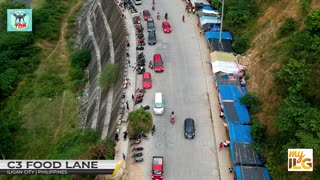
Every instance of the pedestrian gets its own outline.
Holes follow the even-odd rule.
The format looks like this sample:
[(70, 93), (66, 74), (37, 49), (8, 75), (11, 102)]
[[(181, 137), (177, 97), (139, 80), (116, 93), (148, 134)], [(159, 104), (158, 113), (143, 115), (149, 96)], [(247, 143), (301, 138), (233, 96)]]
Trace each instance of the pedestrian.
[(185, 10), (186, 11), (188, 11), (188, 5), (186, 5)]
[(132, 93), (132, 100), (134, 100), (134, 95)]
[(115, 135), (115, 139), (118, 143), (119, 139), (119, 136), (117, 132)]
[(185, 20), (185, 16), (183, 14), (182, 19), (183, 23)]
[(229, 168), (229, 173), (231, 174), (233, 172), (233, 168)]
[(126, 160), (126, 156), (123, 152), (122, 158), (123, 156), (123, 160)]
[(223, 143), (221, 142), (219, 145), (219, 151), (221, 151), (223, 147)]
[(223, 143), (224, 147), (228, 147), (229, 145), (225, 140)]
[(198, 21), (197, 26), (200, 27), (200, 21)]
[(220, 112), (220, 118), (223, 118), (224, 117), (224, 113), (222, 109)]
[(128, 131), (123, 132), (124, 135), (123, 136), (125, 142), (128, 134)]
[(200, 30), (200, 37), (202, 34), (202, 30)]

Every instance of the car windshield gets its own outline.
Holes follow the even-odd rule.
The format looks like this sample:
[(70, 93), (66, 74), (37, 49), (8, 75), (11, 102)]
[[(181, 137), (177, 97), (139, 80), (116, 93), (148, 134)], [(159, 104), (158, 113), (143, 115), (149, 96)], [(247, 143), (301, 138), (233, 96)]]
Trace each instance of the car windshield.
[(169, 24), (165, 24), (164, 27), (165, 28), (170, 28), (170, 25)]
[(155, 170), (154, 169), (153, 174), (161, 175), (162, 173), (162, 171), (160, 170)]
[(155, 103), (155, 107), (158, 108), (162, 108), (162, 103)]
[(156, 63), (155, 61), (155, 66), (162, 66), (162, 62), (161, 61), (157, 61)]
[(151, 79), (150, 78), (146, 78), (145, 77), (144, 82), (151, 82)]
[(154, 27), (154, 23), (150, 22), (148, 22), (147, 26), (153, 28)]
[(146, 11), (144, 11), (143, 14), (145, 16), (150, 16), (150, 13)]

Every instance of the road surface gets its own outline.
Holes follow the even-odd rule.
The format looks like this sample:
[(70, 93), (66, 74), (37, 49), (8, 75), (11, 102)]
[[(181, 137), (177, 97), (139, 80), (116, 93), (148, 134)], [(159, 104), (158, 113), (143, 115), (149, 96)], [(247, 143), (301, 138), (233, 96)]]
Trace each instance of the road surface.
[[(172, 180), (219, 179), (215, 140), (211, 118), (206, 79), (213, 77), (205, 73), (204, 68), (208, 69), (209, 53), (201, 54), (200, 48), (207, 48), (199, 40), (199, 32), (194, 14), (189, 16), (184, 12), (184, 1), (172, 0), (166, 0), (156, 1), (156, 11), (151, 11), (152, 1), (146, 0), (136, 8), (141, 12), (147, 8), (151, 13), (156, 25), (157, 44), (153, 46), (146, 45), (145, 51), (147, 62), (152, 59), (154, 53), (161, 53), (164, 63), (165, 71), (162, 73), (156, 73), (148, 68), (147, 69), (152, 74), (153, 86), (146, 94), (142, 105), (148, 105), (152, 106), (155, 92), (162, 92), (165, 99), (165, 114), (161, 116), (154, 116), (154, 121), (156, 128), (155, 135), (148, 140), (143, 142), (142, 145), (145, 149), (144, 154), (145, 161), (143, 163), (132, 165), (141, 169), (140, 173), (130, 172), (130, 167), (128, 175), (129, 179), (141, 179), (146, 180), (151, 179), (151, 160), (154, 155), (164, 157), (164, 180)], [(191, 140), (186, 140), (183, 135), (183, 125), (184, 119), (189, 117), (195, 119), (196, 133), (195, 139)], [(168, 13), (169, 21), (172, 27), (172, 34), (167, 34), (163, 33), (161, 26), (162, 21), (166, 12)], [(169, 121), (171, 111), (175, 112), (176, 122), (173, 126)], [(137, 76), (137, 87), (141, 87), (141, 76)], [(161, 15), (161, 21), (157, 20), (156, 15), (159, 11)], [(182, 22), (182, 14), (185, 14), (185, 23)], [(147, 29), (144, 32), (147, 44)], [(146, 22), (142, 20), (142, 24), (146, 29)], [(214, 84), (210, 84), (210, 88), (214, 87)]]

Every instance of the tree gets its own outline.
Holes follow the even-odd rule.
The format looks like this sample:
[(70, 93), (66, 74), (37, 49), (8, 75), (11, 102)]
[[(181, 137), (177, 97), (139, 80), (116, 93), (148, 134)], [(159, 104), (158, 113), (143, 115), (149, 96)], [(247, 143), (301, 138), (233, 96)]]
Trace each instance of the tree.
[(301, 91), (304, 85), (305, 79), (306, 77), (310, 72), (311, 65), (307, 64), (305, 60), (301, 60), (299, 61), (294, 59), (290, 59), (288, 63), (288, 64), (282, 66), (280, 70), (276, 73), (276, 77), (278, 81), (286, 86), (291, 93), (296, 93)]
[(78, 66), (84, 69), (85, 68), (87, 67), (89, 63), (91, 58), (90, 51), (89, 49), (81, 49), (77, 51), (72, 54), (71, 57), (70, 56), (72, 66)]
[(142, 130), (143, 131), (146, 133), (150, 132), (153, 123), (152, 122), (152, 116), (150, 112), (148, 112), (141, 108), (137, 109), (137, 110), (130, 112), (128, 117), (129, 123), (128, 129), (129, 133), (131, 136), (135, 136), (139, 134)]
[(279, 27), (278, 35), (279, 33), (279, 37), (283, 37), (288, 36), (295, 32), (297, 30), (298, 26), (297, 20), (296, 22), (293, 18), (287, 18), (280, 28)]
[(244, 53), (250, 46), (250, 44), (251, 38), (249, 33), (246, 33), (244, 34), (239, 37), (235, 39), (233, 46), (234, 51), (240, 54)]
[(309, 31), (316, 34), (320, 34), (320, 11), (318, 8), (318, 10), (310, 12), (307, 17), (305, 21), (306, 26), (308, 31)]
[(257, 94), (255, 93), (247, 93), (242, 97), (240, 99), (241, 104), (247, 105), (245, 106), (250, 110), (248, 111), (252, 114), (255, 114), (261, 109), (262, 103), (259, 98)]
[(258, 144), (258, 148), (259, 147), (264, 143), (265, 139), (265, 135), (266, 127), (261, 124), (259, 120), (259, 119), (254, 118), (252, 119), (251, 130), (251, 135), (255, 143)]

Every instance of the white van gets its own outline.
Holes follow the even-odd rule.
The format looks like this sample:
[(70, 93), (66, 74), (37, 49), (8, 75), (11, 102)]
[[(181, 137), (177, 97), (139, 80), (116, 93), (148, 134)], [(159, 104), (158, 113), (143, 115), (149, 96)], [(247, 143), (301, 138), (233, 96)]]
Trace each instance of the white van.
[(164, 113), (164, 103), (163, 94), (161, 93), (155, 93), (154, 108), (154, 114), (160, 115)]
[(133, 1), (135, 5), (139, 5), (142, 4), (142, 0), (133, 0)]

